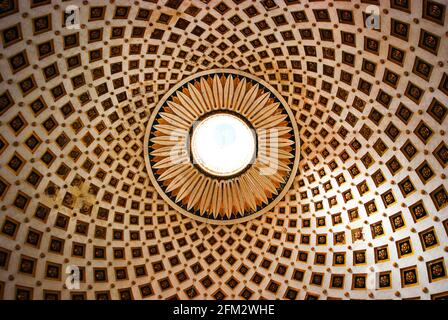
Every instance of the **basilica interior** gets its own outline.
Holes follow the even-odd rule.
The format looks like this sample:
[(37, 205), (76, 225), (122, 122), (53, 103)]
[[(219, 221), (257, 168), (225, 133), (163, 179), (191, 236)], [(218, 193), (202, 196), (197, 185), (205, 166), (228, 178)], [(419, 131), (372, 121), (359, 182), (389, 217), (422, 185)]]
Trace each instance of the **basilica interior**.
[[(191, 300), (313, 300), (448, 299), (448, 185), (447, 181), (448, 147), (448, 20), (445, 0), (233, 0), (1, 0), (0, 11), (0, 299), (9, 300)], [(239, 156), (242, 165), (216, 168), (206, 162), (220, 160), (201, 146), (199, 129), (191, 129), (194, 121), (201, 120), (205, 131), (217, 114), (240, 127), (251, 147), (225, 156)], [(169, 157), (173, 150), (185, 151), (170, 139), (173, 135), (192, 146), (198, 165), (185, 155), (180, 165)], [(279, 132), (279, 142), (266, 152), (263, 130), (272, 128)], [(275, 172), (262, 175), (259, 166), (275, 152), (279, 159)], [(74, 268), (79, 276), (77, 287), (70, 286)], [(182, 133), (193, 131), (191, 140)]]

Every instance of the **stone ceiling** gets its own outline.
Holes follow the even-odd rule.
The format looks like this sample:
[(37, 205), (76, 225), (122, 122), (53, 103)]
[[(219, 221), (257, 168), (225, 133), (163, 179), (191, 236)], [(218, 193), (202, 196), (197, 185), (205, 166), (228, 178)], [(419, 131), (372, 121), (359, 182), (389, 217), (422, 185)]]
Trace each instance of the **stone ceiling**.
[[(407, 0), (374, 1), (222, 0), (100, 1), (0, 0), (0, 299), (323, 299), (366, 299), (439, 298), (448, 296), (447, 264), (448, 254), (447, 175), (448, 36), (445, 1)], [(272, 211), (246, 223), (218, 227), (187, 218), (169, 207), (151, 185), (144, 163), (143, 136), (152, 110), (166, 91), (187, 76), (212, 68), (234, 68), (262, 78), (281, 93), (293, 111), (300, 130), (301, 152), (299, 171), (288, 194)], [(66, 266), (79, 265), (82, 277), (79, 290), (70, 290), (65, 286)], [(81, 29), (66, 29), (64, 11), (69, 4), (80, 7)], [(366, 8), (372, 4), (380, 7), (381, 30), (365, 28)]]

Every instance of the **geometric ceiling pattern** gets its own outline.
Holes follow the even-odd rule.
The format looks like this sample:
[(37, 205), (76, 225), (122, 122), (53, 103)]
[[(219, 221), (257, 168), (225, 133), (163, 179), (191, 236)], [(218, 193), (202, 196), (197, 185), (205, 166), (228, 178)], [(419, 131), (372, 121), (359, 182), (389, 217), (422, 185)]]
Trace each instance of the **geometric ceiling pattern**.
[[(448, 95), (448, 54), (446, 4), (443, 0), (381, 1), (215, 0), (106, 1), (8, 0), (0, 3), (0, 299), (434, 299), (448, 297), (447, 263), (448, 259), (447, 169), (448, 157), (447, 119)], [(287, 195), (271, 210), (252, 221), (226, 226), (214, 226), (183, 216), (166, 203), (151, 184), (145, 166), (143, 142), (147, 121), (160, 98), (185, 77), (214, 68), (234, 68), (261, 78), (277, 90), (289, 104), (299, 128), (301, 153), (299, 170)], [(81, 29), (66, 29), (64, 11), (69, 4), (80, 7)], [(65, 286), (66, 266), (78, 265), (82, 273), (80, 288), (72, 291)], [(366, 6), (379, 5), (381, 16), (380, 30), (365, 28)]]

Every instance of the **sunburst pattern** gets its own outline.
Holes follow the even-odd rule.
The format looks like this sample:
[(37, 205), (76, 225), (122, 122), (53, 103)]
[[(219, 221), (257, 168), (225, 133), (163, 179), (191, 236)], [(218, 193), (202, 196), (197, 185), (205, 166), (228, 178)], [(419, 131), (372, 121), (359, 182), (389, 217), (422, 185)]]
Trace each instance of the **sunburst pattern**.
[[(163, 196), (183, 213), (204, 220), (220, 223), (231, 223), (255, 217), (272, 208), (288, 189), (297, 170), (295, 163), (298, 157), (297, 128), (292, 114), (281, 97), (265, 83), (244, 73), (227, 70), (215, 70), (186, 79), (166, 94), (154, 111), (149, 124), (146, 138), (148, 167), (151, 172), (152, 182)], [(258, 149), (255, 161), (242, 172), (226, 178), (209, 175), (195, 166), (190, 156), (189, 143), (191, 131), (196, 121), (208, 115), (225, 111), (234, 114), (245, 120), (256, 132)]]

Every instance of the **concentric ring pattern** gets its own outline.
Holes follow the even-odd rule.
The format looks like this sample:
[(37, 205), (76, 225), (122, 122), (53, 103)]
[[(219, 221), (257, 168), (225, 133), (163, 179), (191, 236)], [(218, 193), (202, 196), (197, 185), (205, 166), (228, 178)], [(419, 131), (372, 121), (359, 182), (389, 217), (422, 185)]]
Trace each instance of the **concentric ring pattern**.
[[(287, 192), (296, 174), (299, 154), (297, 126), (293, 114), (281, 96), (272, 91), (266, 83), (247, 74), (230, 70), (212, 70), (197, 74), (184, 80), (168, 92), (155, 109), (148, 126), (145, 143), (148, 147), (146, 158), (151, 180), (161, 195), (179, 211), (189, 216), (206, 222), (217, 223), (233, 223), (246, 221), (270, 210)], [(254, 159), (243, 172), (239, 172), (229, 177), (220, 177), (209, 174), (196, 165), (190, 149), (190, 139), (195, 126), (201, 119), (221, 113), (229, 113), (241, 118), (253, 129), (257, 142), (257, 151)]]
[[(116, 1), (1, 0), (0, 19), (0, 297), (6, 299), (321, 299), (434, 299), (448, 296), (447, 264), (448, 256), (447, 174), (448, 152), (447, 126), (448, 76), (447, 12), (445, 0), (324, 1), (294, 0), (184, 0)], [(167, 203), (153, 186), (145, 166), (144, 145), (145, 130), (153, 110), (164, 95), (181, 80), (200, 72), (218, 68), (237, 69), (261, 78), (281, 94), (293, 112), (301, 140), (299, 169), (288, 192), (270, 211), (250, 221), (225, 226), (202, 223), (180, 213)], [(80, 8), (80, 29), (65, 28), (64, 9), (71, 4)], [(65, 284), (67, 266), (79, 266), (82, 275), (79, 289), (69, 290)], [(368, 5), (379, 6), (380, 30), (364, 27)]]

